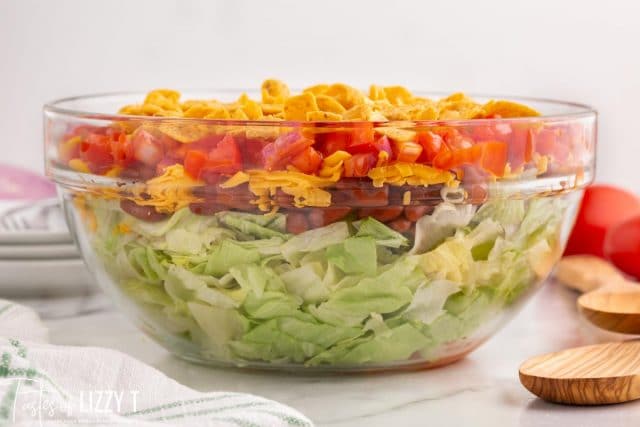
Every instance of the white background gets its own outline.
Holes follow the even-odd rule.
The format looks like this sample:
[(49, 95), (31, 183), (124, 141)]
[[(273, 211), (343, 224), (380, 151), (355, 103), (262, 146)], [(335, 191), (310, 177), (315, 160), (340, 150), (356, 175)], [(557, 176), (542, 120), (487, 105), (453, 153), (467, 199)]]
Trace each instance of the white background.
[(373, 82), (402, 84), (412, 88), (451, 90), (557, 98), (590, 104), (600, 110), (598, 181), (617, 183), (640, 192), (640, 1), (541, 0), (522, 2), (514, 0), (402, 1), (332, 1), (274, 1), (68, 0), (64, 1), (0, 0), (0, 160), (42, 170), (41, 106), (45, 101), (74, 94), (160, 87), (256, 87), (263, 78), (274, 76), (285, 80), (293, 87), (324, 81), (342, 81), (363, 87)]

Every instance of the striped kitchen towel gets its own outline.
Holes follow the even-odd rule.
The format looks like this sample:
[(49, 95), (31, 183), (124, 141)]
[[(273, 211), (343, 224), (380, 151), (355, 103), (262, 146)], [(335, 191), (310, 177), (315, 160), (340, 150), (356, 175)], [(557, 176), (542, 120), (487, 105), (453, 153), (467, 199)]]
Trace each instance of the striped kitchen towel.
[(161, 426), (271, 427), (290, 426), (300, 427), (313, 426), (310, 420), (292, 408), (264, 398), (249, 394), (225, 392), (201, 393), (179, 384), (155, 369), (125, 354), (104, 348), (59, 346), (46, 343), (46, 330), (38, 317), (31, 309), (0, 299), (0, 425), (48, 426), (91, 425), (111, 426), (120, 425)]

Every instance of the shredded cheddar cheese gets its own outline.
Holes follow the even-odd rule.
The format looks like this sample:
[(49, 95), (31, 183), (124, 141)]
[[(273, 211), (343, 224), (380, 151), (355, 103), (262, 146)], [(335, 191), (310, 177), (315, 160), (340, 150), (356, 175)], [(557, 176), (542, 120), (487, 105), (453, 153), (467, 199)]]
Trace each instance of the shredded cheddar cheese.
[[(336, 184), (342, 172), (338, 171), (329, 177), (320, 177), (290, 170), (282, 171), (249, 170), (245, 172), (238, 172), (219, 186), (223, 188), (231, 188), (248, 182), (249, 190), (258, 198), (255, 202), (262, 211), (269, 211), (275, 207), (272, 197), (280, 190), (285, 194), (293, 196), (295, 207), (311, 206), (316, 207), (327, 207), (331, 205), (331, 194), (321, 188)], [(336, 165), (341, 166), (342, 159)]]
[(372, 179), (374, 187), (382, 187), (385, 183), (391, 185), (400, 186), (405, 184), (426, 186), (437, 184), (445, 184), (452, 187), (456, 187), (459, 183), (455, 179), (455, 175), (450, 172), (419, 164), (403, 163), (397, 163), (387, 166), (377, 167), (370, 170), (368, 176)]
[(197, 182), (185, 174), (183, 166), (178, 164), (166, 168), (163, 174), (146, 182), (146, 184), (133, 187), (131, 200), (141, 206), (154, 206), (157, 211), (163, 213), (170, 213), (187, 206), (191, 203), (197, 201), (197, 198), (191, 194), (191, 188), (195, 186)]

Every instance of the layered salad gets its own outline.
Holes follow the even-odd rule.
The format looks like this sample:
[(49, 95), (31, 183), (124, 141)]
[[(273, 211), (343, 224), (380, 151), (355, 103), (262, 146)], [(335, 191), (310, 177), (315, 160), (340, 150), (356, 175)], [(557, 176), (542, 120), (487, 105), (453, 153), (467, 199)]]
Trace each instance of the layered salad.
[(564, 122), (548, 125), (536, 120), (540, 113), (528, 106), (501, 99), (480, 103), (460, 92), (436, 100), (418, 96), (401, 86), (371, 86), (368, 93), (344, 84), (319, 84), (294, 93), (280, 80), (265, 80), (256, 98), (240, 93), (236, 100), (182, 99), (179, 92), (164, 89), (152, 91), (138, 104), (123, 106), (110, 124), (70, 126), (58, 146), (58, 166), (114, 185), (87, 185), (87, 190), (72, 192), (73, 204), (90, 242), (94, 264), (110, 278), (117, 295), (132, 309), (143, 328), (177, 354), (201, 362), (268, 367), (369, 368), (437, 363), (462, 356), (486, 338), (506, 311), (545, 278), (562, 252), (562, 234), (574, 196), (570, 193), (532, 193), (502, 190), (502, 185), (572, 173), (577, 176), (586, 134), (582, 127)]

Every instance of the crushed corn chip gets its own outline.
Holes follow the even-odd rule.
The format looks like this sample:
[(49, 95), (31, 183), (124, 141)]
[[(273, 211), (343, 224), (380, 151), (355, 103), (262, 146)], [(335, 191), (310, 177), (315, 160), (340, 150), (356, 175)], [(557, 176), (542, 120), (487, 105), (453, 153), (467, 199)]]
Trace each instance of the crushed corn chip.
[(263, 114), (269, 115), (281, 113), (284, 111), (284, 105), (282, 104), (266, 104), (262, 103), (261, 107)]
[(315, 97), (311, 92), (306, 92), (299, 95), (288, 98), (285, 102), (284, 109), (284, 115), (286, 120), (291, 120), (302, 121), (306, 120), (306, 112), (319, 111)]
[(416, 132), (411, 130), (399, 128), (391, 127), (377, 127), (374, 132), (384, 135), (393, 140), (400, 142), (415, 141), (416, 137)]
[(387, 101), (386, 94), (384, 88), (380, 86), (375, 85), (371, 85), (369, 91), (369, 98), (374, 101), (382, 100)]
[(475, 117), (498, 116), (502, 118), (529, 117), (541, 115), (537, 111), (525, 105), (505, 100), (499, 101), (491, 100), (482, 106), (482, 113)]
[(308, 92), (312, 93), (317, 96), (326, 93), (329, 87), (329, 85), (325, 84), (318, 84), (304, 89), (303, 92)]
[(412, 93), (405, 88), (401, 86), (390, 86), (384, 88), (385, 97), (391, 104), (396, 105), (407, 105), (411, 103), (413, 99)]
[[(188, 100), (180, 103), (180, 93), (172, 90), (164, 89), (155, 90), (149, 93), (142, 104), (124, 106), (120, 111), (121, 114), (147, 116), (200, 118), (204, 119), (330, 121), (344, 121), (365, 120), (379, 122), (389, 121), (442, 120), (469, 119), (491, 117), (526, 117), (540, 115), (529, 107), (509, 101), (490, 101), (482, 105), (462, 93), (456, 93), (434, 102), (427, 98), (414, 96), (409, 90), (401, 86), (384, 86), (371, 85), (367, 96), (359, 90), (343, 83), (321, 84), (305, 88), (301, 94), (292, 96), (287, 85), (279, 80), (269, 79), (263, 82), (261, 88), (261, 102), (251, 99), (247, 94), (243, 94), (234, 102), (224, 103), (214, 100)], [(168, 128), (168, 136), (184, 134), (175, 139), (184, 142), (190, 142), (199, 132), (189, 133)]]
[(324, 94), (332, 97), (343, 106), (347, 110), (351, 108), (356, 105), (364, 104), (364, 95), (358, 90), (345, 84), (337, 83), (329, 86)]
[(319, 110), (332, 113), (341, 114), (346, 111), (345, 107), (333, 98), (329, 96), (320, 94), (321, 95), (316, 95), (316, 100)]
[(169, 122), (167, 123), (162, 123), (158, 126), (158, 130), (176, 140), (183, 143), (189, 143), (203, 138), (210, 132), (206, 125), (200, 125), (184, 123)]
[(246, 113), (241, 109), (237, 109), (231, 114), (231, 118), (235, 120), (248, 120), (248, 117)]
[(311, 111), (306, 113), (306, 121), (339, 121), (343, 119), (342, 115), (330, 112), (322, 111)]
[(363, 121), (368, 120), (372, 113), (372, 110), (370, 106), (366, 104), (357, 104), (343, 113), (341, 117), (345, 120), (361, 120)]
[(284, 104), (284, 102), (289, 96), (290, 92), (288, 86), (284, 83), (278, 80), (273, 79), (269, 79), (264, 81), (261, 88), (262, 98), (262, 102), (265, 104)]

